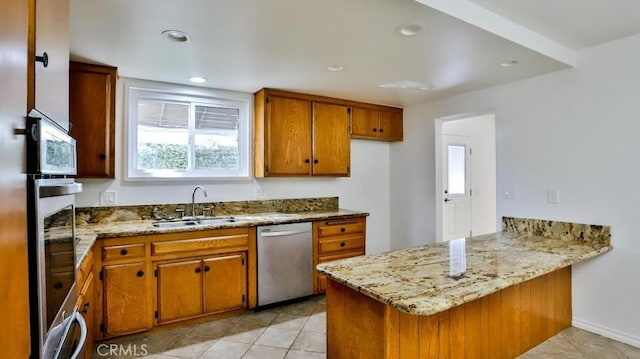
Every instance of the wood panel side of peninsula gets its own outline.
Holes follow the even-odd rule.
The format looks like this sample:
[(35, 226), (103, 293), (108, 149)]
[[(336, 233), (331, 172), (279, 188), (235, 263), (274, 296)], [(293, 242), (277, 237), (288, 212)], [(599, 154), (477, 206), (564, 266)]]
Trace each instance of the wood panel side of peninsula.
[(425, 358), (514, 358), (548, 339), (570, 325), (572, 318), (571, 283), (571, 267), (569, 266), (503, 289), (478, 299), (432, 315), (422, 316), (407, 314), (364, 295), (334, 280), (328, 280), (327, 295), (327, 358), (386, 358), (390, 359)]

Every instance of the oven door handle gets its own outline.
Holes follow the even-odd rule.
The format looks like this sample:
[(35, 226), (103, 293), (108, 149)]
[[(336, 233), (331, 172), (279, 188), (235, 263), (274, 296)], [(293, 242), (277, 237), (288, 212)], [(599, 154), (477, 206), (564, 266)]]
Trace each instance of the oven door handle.
[(70, 357), (70, 359), (78, 359), (83, 354), (84, 348), (86, 344), (87, 334), (87, 327), (86, 322), (83, 316), (79, 311), (75, 311), (73, 320), (77, 321), (80, 327), (80, 337), (76, 349)]
[(78, 183), (74, 182), (75, 183), (63, 184), (59, 185), (43, 186), (39, 187), (39, 197), (42, 198), (60, 196), (74, 194), (82, 192), (82, 183)]

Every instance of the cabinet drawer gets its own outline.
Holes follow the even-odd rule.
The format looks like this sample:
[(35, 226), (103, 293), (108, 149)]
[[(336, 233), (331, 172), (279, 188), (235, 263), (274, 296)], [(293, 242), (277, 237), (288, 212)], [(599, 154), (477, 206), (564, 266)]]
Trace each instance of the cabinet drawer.
[(365, 231), (365, 218), (356, 218), (352, 219), (329, 221), (323, 221), (320, 225), (318, 229), (318, 233), (319, 237), (326, 237), (330, 236), (347, 234), (362, 233)]
[(136, 244), (131, 244), (111, 246), (107, 246), (103, 247), (103, 261), (145, 257), (145, 247), (144, 243), (138, 243)]
[(162, 242), (151, 242), (151, 249), (152, 255), (158, 255), (196, 251), (221, 249), (226, 248), (242, 247), (237, 250), (246, 250), (248, 247), (248, 234), (243, 234), (241, 235), (237, 235), (210, 237), (190, 239), (166, 241)]
[(337, 236), (329, 238), (324, 238), (319, 240), (319, 255), (321, 255), (335, 252), (350, 251), (363, 248), (365, 244), (365, 240), (364, 236), (360, 235), (354, 235), (350, 236)]
[(336, 260), (341, 259), (349, 258), (357, 256), (364, 255), (364, 248), (360, 248), (352, 251), (335, 253), (336, 254), (325, 255), (319, 256), (318, 259), (318, 263), (324, 263)]

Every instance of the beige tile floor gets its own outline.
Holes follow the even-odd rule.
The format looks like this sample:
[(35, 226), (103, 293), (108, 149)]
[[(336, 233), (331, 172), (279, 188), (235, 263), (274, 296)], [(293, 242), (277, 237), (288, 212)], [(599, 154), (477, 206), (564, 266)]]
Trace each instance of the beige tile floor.
[[(325, 349), (326, 317), (324, 296), (319, 296), (306, 301), (230, 318), (147, 334), (143, 334), (102, 342), (102, 347), (95, 346), (93, 358), (140, 358), (144, 353), (143, 348), (148, 354), (145, 358), (170, 359), (209, 359), (255, 358), (264, 359), (307, 359), (326, 358)], [(522, 355), (522, 359), (562, 358), (579, 359), (591, 358), (596, 359), (618, 358), (625, 359), (640, 359), (640, 349), (636, 348), (575, 328), (569, 328), (539, 346)], [(136, 349), (138, 355), (98, 355), (109, 352), (105, 344), (123, 348)]]

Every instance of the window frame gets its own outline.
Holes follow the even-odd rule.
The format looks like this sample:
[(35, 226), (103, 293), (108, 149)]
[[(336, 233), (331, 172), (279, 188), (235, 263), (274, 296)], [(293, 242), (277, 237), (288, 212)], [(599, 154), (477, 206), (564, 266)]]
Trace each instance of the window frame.
[[(150, 81), (133, 79), (126, 79), (124, 83), (125, 91), (125, 127), (124, 181), (152, 181), (179, 182), (199, 180), (224, 181), (246, 181), (252, 178), (253, 153), (252, 149), (253, 137), (253, 95), (248, 93)], [(164, 101), (175, 101), (189, 104), (190, 108), (197, 106), (215, 106), (231, 108), (237, 108), (239, 112), (238, 148), (239, 164), (239, 170), (206, 170), (195, 171), (191, 168), (185, 172), (170, 170), (140, 170), (136, 169), (137, 151), (137, 105), (139, 99), (146, 99)], [(189, 151), (193, 153), (196, 142), (191, 140), (199, 131), (194, 128), (195, 133), (188, 129), (189, 143)], [(195, 157), (190, 160), (195, 161)]]

